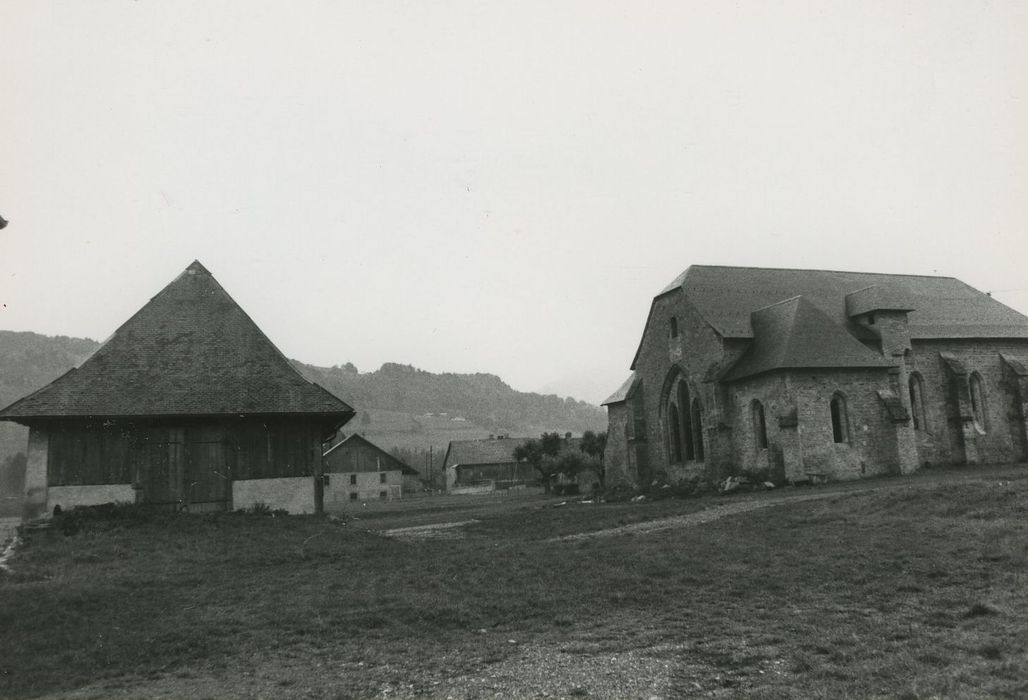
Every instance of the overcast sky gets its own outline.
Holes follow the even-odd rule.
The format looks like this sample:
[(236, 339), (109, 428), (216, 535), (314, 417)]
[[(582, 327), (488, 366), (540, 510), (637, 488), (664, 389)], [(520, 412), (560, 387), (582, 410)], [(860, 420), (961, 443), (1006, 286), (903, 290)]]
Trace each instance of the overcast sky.
[(391, 360), (434, 371), (495, 372), (519, 390), (549, 388), (595, 400), (614, 390), (627, 373), (652, 297), (690, 264), (752, 265), (949, 275), (957, 277), (1028, 313), (1028, 3), (959, 1), (727, 2), (245, 2), (4, 0), (0, 7), (0, 214), (12, 222), (0, 235), (0, 328), (104, 339), (193, 260), (199, 258), (287, 356), (324, 366), (351, 361), (365, 372)]

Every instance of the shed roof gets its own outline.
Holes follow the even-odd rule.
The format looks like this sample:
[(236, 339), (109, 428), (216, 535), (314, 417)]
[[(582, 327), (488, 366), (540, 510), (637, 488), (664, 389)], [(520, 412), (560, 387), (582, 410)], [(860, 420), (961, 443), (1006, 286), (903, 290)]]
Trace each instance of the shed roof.
[(723, 377), (727, 382), (777, 369), (804, 368), (884, 368), (892, 365), (887, 360), (861, 343), (804, 297), (795, 297), (753, 312), (751, 321), (755, 340)]
[(740, 338), (754, 337), (750, 314), (758, 308), (797, 296), (803, 296), (838, 325), (854, 330), (847, 316), (846, 295), (874, 286), (876, 297), (900, 299), (912, 309), (907, 317), (911, 339), (1002, 337), (1028, 338), (1028, 318), (956, 278), (929, 276), (813, 270), (757, 268), (695, 265), (688, 268), (660, 294), (681, 288), (709, 324), (723, 337)]
[[(444, 468), (456, 465), (481, 464), (503, 464), (516, 462), (513, 456), (514, 449), (530, 440), (539, 438), (523, 437), (490, 438), (474, 440), (450, 441), (444, 463)], [(562, 450), (571, 447), (576, 447), (581, 443), (581, 438), (571, 438), (570, 440), (562, 439)]]
[(195, 261), (127, 321), (82, 365), (0, 411), (0, 420), (72, 417), (163, 417), (267, 414), (318, 417), (339, 427), (355, 413), (351, 407), (320, 386), (303, 378), (202, 264)]

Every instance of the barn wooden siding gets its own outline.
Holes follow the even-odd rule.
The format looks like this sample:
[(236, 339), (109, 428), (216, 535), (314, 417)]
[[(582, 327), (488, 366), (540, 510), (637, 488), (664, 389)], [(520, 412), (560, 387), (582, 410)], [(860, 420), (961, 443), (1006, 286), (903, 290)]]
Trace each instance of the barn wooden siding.
[(321, 427), (310, 422), (242, 420), (222, 423), (198, 422), (169, 424), (103, 423), (62, 423), (49, 427), (48, 486), (65, 486), (133, 483), (141, 490), (141, 501), (151, 503), (217, 503), (230, 501), (231, 481), (283, 477), (308, 477), (321, 472)]

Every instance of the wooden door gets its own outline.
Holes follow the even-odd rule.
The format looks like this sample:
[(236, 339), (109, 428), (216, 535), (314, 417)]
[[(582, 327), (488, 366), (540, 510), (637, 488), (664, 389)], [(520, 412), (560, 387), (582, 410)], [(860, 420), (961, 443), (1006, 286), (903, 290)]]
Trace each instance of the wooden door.
[(223, 510), (228, 507), (230, 491), (229, 457), (231, 450), (225, 441), (223, 431), (207, 428), (190, 430), (186, 444), (183, 483), (184, 501), (189, 510), (198, 511)]
[(184, 449), (181, 430), (170, 429), (148, 431), (137, 448), (138, 460), (138, 480), (143, 490), (143, 502), (156, 505), (176, 506), (184, 501), (183, 479), (184, 463)]

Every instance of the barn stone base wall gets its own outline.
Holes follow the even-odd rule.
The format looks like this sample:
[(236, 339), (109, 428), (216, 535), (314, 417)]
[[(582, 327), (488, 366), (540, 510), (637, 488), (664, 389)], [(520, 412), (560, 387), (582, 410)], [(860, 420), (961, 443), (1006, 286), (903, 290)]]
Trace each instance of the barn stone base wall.
[(27, 520), (43, 516), (48, 513), (47, 473), (49, 442), (49, 436), (46, 430), (34, 427), (29, 432), (25, 481), (25, 496), (23, 508), (23, 517)]
[(111, 484), (105, 485), (55, 486), (48, 489), (47, 511), (52, 512), (55, 506), (59, 506), (63, 511), (75, 507), (97, 505), (109, 503), (134, 503), (136, 499), (136, 493), (131, 484)]
[(313, 477), (299, 477), (274, 478), (234, 481), (232, 485), (232, 502), (235, 509), (244, 509), (262, 503), (273, 509), (283, 509), (292, 514), (315, 513), (315, 498)]

